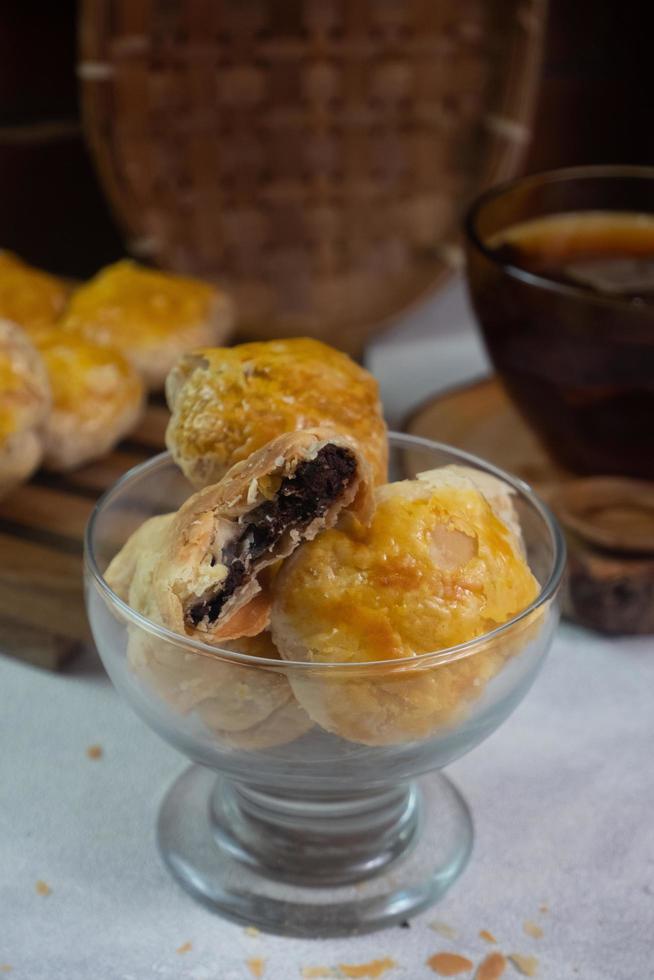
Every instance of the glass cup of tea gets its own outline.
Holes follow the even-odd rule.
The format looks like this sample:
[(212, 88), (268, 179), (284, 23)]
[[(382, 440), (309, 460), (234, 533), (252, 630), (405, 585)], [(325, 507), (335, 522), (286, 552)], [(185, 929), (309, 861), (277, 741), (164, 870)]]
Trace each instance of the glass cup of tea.
[(511, 398), (546, 446), (553, 458), (571, 471), (590, 474), (623, 474), (654, 479), (654, 168), (622, 166), (595, 166), (560, 170), (528, 176), (486, 192), (472, 205), (465, 221), (468, 288), (489, 354)]

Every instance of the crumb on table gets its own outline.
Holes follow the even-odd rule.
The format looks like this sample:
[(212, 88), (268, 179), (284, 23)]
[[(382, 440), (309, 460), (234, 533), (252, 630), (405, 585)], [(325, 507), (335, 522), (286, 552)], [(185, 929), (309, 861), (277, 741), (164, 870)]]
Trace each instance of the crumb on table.
[(503, 975), (505, 971), (507, 963), (506, 959), (500, 952), (493, 952), (488, 955), (480, 964), (475, 974), (475, 980), (499, 980)]
[(443, 952), (434, 955), (426, 961), (427, 965), (438, 975), (447, 977), (456, 975), (470, 971), (473, 966), (473, 962), (466, 957), (456, 954), (447, 952)]
[(176, 952), (179, 954), (184, 954), (192, 950), (192, 944), (190, 941), (186, 941), (181, 945), (177, 948)]
[(479, 933), (479, 937), (486, 941), (486, 942), (494, 944), (497, 943), (497, 940), (491, 932), (483, 928)]
[(259, 980), (263, 977), (265, 966), (265, 959), (258, 957), (254, 958), (251, 958), (246, 961), (248, 967), (253, 977)]
[(43, 896), (49, 896), (52, 892), (51, 888), (45, 881), (38, 879), (35, 885), (35, 889), (38, 895)]
[(309, 967), (302, 967), (301, 974), (304, 980), (322, 980), (322, 978), (335, 978), (339, 976), (338, 972), (333, 968), (325, 966), (307, 966)]
[(429, 923), (429, 928), (446, 938), (451, 939), (455, 939), (457, 936), (457, 931), (446, 923), (436, 920)]
[(527, 920), (523, 924), (523, 931), (528, 935), (532, 937), (537, 939), (542, 938), (543, 934), (543, 930), (539, 925), (532, 921)]
[(532, 977), (536, 976), (538, 968), (538, 959), (533, 956), (527, 956), (515, 953), (511, 953), (508, 958), (518, 971), (525, 976)]
[(348, 978), (377, 978), (389, 970), (397, 966), (397, 962), (387, 956), (381, 959), (376, 959), (366, 963), (358, 964), (339, 964), (338, 968), (341, 974)]
[(11, 965), (7, 963), (2, 963), (4, 964), (0, 964), (0, 972), (7, 973), (11, 972), (13, 968), (12, 967)]
[(94, 744), (87, 747), (86, 752), (87, 757), (92, 760), (96, 760), (100, 759), (103, 755), (103, 749), (101, 745), (97, 744)]
[(257, 927), (253, 926), (248, 926), (244, 928), (245, 934), (251, 937), (256, 937), (260, 935), (260, 931)]

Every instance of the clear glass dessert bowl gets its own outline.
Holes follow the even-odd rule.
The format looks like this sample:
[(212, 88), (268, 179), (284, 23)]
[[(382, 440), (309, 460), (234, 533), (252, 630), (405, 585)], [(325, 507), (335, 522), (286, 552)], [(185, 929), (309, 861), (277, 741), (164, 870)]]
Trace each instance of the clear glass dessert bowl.
[[(147, 724), (193, 762), (164, 796), (158, 820), (158, 842), (162, 857), (175, 878), (193, 896), (226, 917), (273, 932), (299, 936), (329, 936), (361, 932), (393, 924), (437, 901), (463, 870), (472, 849), (472, 821), (466, 802), (440, 769), (481, 742), (503, 722), (528, 691), (544, 659), (558, 621), (557, 594), (565, 561), (563, 538), (550, 512), (528, 486), (465, 452), (415, 437), (391, 434), (391, 480), (404, 479), (452, 463), (476, 468), (511, 485), (529, 564), (540, 588), (531, 605), (503, 625), (467, 643), (408, 659), (355, 663), (294, 662), (277, 659), (263, 646), (252, 653), (214, 647), (171, 632), (147, 620), (113, 593), (102, 574), (131, 534), (145, 519), (177, 509), (193, 490), (167, 453), (132, 469), (100, 499), (88, 524), (85, 543), (85, 570), (88, 613), (98, 651), (113, 682)], [(344, 724), (349, 738), (323, 728), (303, 709), (326, 700), (343, 710), (369, 712), (365, 726)], [(374, 736), (376, 711), (381, 736)]]

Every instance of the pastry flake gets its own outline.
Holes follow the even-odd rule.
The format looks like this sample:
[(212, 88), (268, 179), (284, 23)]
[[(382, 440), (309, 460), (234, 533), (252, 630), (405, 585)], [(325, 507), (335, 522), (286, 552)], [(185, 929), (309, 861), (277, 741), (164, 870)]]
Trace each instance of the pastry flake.
[(107, 267), (73, 293), (62, 322), (65, 329), (79, 332), (90, 341), (119, 349), (140, 374), (149, 389), (161, 388), (167, 375), (182, 353), (198, 347), (223, 341), (231, 329), (234, 317), (232, 303), (226, 295), (208, 283), (148, 268), (126, 259)]
[(309, 339), (290, 339), (238, 345), (234, 347), (198, 350), (182, 358), (172, 371), (166, 383), (167, 400), (172, 414), (165, 440), (176, 461), (193, 484), (201, 487), (217, 481), (235, 463), (243, 460), (270, 440), (283, 433), (316, 426), (328, 426), (338, 432), (351, 435), (358, 441), (371, 466), (375, 482), (385, 482), (388, 459), (386, 428), (382, 415), (377, 383), (371, 375), (344, 354), (318, 341)]

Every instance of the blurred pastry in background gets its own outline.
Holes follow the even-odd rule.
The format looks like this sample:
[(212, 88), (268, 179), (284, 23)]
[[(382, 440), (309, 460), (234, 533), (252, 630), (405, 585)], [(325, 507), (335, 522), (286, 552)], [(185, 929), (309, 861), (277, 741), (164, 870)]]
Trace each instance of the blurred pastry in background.
[(234, 320), (233, 306), (226, 294), (206, 282), (147, 268), (129, 260), (122, 260), (102, 270), (92, 279), (75, 290), (71, 297), (62, 321), (65, 329), (80, 332), (88, 341), (119, 349), (141, 375), (147, 387), (155, 390), (162, 387), (168, 373), (182, 354), (197, 347), (221, 343), (227, 338)]
[(0, 249), (0, 317), (10, 320), (22, 327), (32, 335), (41, 328), (50, 326), (56, 321), (63, 311), (70, 288), (66, 283), (54, 276), (32, 267), (10, 252)]
[(284, 659), (324, 663), (368, 663), (381, 660), (372, 673), (346, 677), (331, 669), (329, 675), (294, 674), (291, 680), (297, 700), (320, 726), (350, 740), (375, 745), (398, 743), (425, 737), (438, 728), (452, 722), (470, 701), (482, 695), (485, 684), (517, 649), (489, 641), (481, 652), (430, 669), (425, 662), (412, 667), (410, 659), (461, 644), (496, 628), (526, 608), (538, 593), (538, 585), (520, 551), (515, 531), (505, 525), (473, 480), (450, 466), (376, 489), (377, 509), (369, 528), (348, 519), (304, 545), (283, 566), (276, 581), (271, 623), (274, 642)]
[(369, 463), (376, 483), (386, 481), (388, 459), (387, 436), (376, 380), (346, 355), (318, 341), (302, 338), (243, 344), (234, 347), (198, 350), (183, 357), (171, 372), (166, 383), (167, 400), (172, 414), (165, 440), (174, 458), (190, 481), (198, 488), (218, 481), (233, 464), (242, 460), (280, 434), (314, 426), (327, 426), (356, 438)]
[(38, 331), (36, 343), (45, 365), (52, 393), (52, 407), (43, 425), (43, 465), (52, 470), (69, 470), (104, 455), (133, 428), (140, 418), (144, 404), (144, 386), (138, 373), (118, 351), (89, 342), (81, 336), (54, 327)]
[[(212, 643), (258, 634), (268, 625), (271, 599), (260, 573), (292, 553), (302, 540), (310, 540), (320, 531), (333, 526), (341, 512), (347, 508), (364, 520), (369, 519), (372, 504), (369, 468), (355, 442), (347, 437), (317, 429), (284, 434), (254, 453), (248, 460), (234, 466), (218, 484), (207, 487), (190, 497), (177, 512), (158, 546), (157, 563), (141, 588), (137, 575), (130, 588), (129, 603), (153, 620), (177, 633)], [(114, 576), (123, 551), (111, 564), (108, 574)]]
[(18, 325), (6, 320), (0, 320), (0, 498), (16, 485), (28, 479), (40, 463), (42, 455), (41, 428), (49, 411), (51, 400), (50, 386), (43, 360), (24, 331)]

